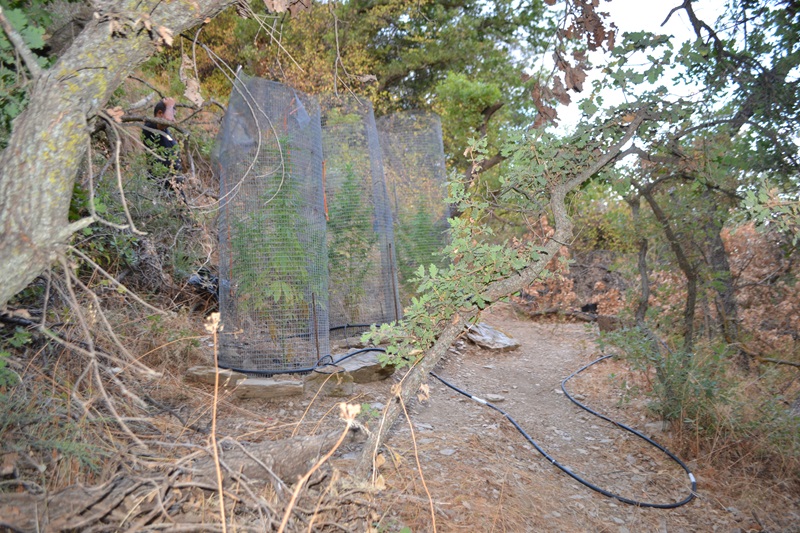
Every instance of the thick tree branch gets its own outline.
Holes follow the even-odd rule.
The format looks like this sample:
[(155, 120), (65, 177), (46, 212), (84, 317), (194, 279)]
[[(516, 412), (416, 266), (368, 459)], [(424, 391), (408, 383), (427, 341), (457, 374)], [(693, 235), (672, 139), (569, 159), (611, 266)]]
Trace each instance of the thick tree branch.
[[(111, 21), (102, 18), (92, 20), (53, 66), (41, 74), (31, 89), (28, 106), (16, 120), (7, 148), (0, 155), (0, 276), (4, 281), (0, 286), (0, 306), (21, 290), (53, 261), (56, 253), (69, 237), (67, 218), (74, 181), (86, 151), (90, 120), (101, 111), (114, 91), (133, 69), (153, 54), (161, 43), (144, 28), (130, 29), (124, 34), (110, 31)], [(153, 27), (166, 26), (175, 33), (199, 24), (231, 4), (234, 0), (177, 0), (172, 2), (161, 2), (150, 12), (140, 13), (149, 17)], [(119, 0), (113, 7), (116, 12), (134, 14), (145, 8), (134, 0)]]
[[(567, 212), (565, 200), (568, 193), (594, 175), (605, 166), (615, 161), (620, 151), (631, 139), (647, 116), (645, 109), (639, 111), (624, 137), (594, 162), (581, 172), (569, 179), (553, 184), (550, 193), (550, 205), (554, 219), (555, 232), (541, 251), (541, 256), (523, 269), (505, 278), (489, 284), (479, 298), (488, 303), (494, 302), (526, 287), (540, 277), (549, 262), (558, 252), (564, 243), (571, 239), (573, 224)], [(403, 402), (407, 404), (412, 401), (420, 386), (445, 354), (450, 346), (463, 331), (466, 324), (478, 314), (479, 310), (474, 307), (461, 310), (442, 331), (434, 344), (402, 380), (400, 395)], [(365, 478), (375, 473), (374, 458), (402, 410), (400, 398), (396, 397), (385, 406), (378, 428), (369, 436), (356, 467), (356, 475)]]
[(686, 254), (678, 236), (673, 229), (669, 219), (653, 195), (653, 188), (646, 184), (642, 184), (635, 180), (631, 181), (636, 190), (647, 202), (663, 230), (671, 249), (675, 255), (679, 266), (687, 281), (687, 295), (684, 313), (684, 350), (687, 354), (691, 351), (693, 343), (695, 306), (697, 297), (697, 285), (698, 279), (697, 270), (695, 266)]

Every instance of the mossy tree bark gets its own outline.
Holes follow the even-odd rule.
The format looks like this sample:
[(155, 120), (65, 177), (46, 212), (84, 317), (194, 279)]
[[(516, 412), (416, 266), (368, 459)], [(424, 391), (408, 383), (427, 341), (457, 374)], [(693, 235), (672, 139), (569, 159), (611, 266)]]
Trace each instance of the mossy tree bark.
[[(0, 155), (0, 280), (0, 306), (25, 287), (52, 263), (55, 255), (73, 233), (94, 221), (87, 219), (68, 224), (68, 211), (75, 178), (87, 149), (91, 127), (113, 92), (133, 69), (154, 54), (163, 40), (157, 28), (166, 27), (176, 36), (183, 30), (199, 25), (231, 4), (234, 0), (179, 0), (171, 2), (141, 2), (122, 0), (105, 5), (51, 68), (43, 71), (33, 82), (26, 110), (15, 120), (8, 146)], [(147, 20), (151, 30), (144, 27)]]

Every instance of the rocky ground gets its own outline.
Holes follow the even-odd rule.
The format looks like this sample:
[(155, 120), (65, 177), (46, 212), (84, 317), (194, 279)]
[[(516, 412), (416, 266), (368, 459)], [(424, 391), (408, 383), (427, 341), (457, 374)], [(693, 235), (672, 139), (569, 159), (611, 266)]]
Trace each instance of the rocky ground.
[[(502, 415), (429, 378), (427, 397), (408, 406), (409, 416), (399, 418), (377, 462), (376, 485), (381, 489), (371, 495), (379, 531), (503, 531), (691, 532), (700, 531), (800, 531), (800, 502), (790, 489), (755, 477), (746, 479), (705, 463), (701, 457), (686, 460), (698, 481), (696, 500), (675, 509), (653, 509), (628, 505), (590, 490), (553, 466)], [(460, 339), (435, 370), (441, 377), (506, 411), (548, 454), (580, 476), (606, 490), (637, 501), (665, 504), (682, 501), (691, 490), (687, 474), (662, 452), (636, 437), (579, 409), (559, 389), (562, 378), (601, 355), (595, 346), (596, 324), (532, 321), (505, 303), (484, 314), (484, 321), (519, 341), (520, 347), (512, 351), (489, 351)], [(277, 400), (243, 400), (222, 420), (223, 433), (253, 432), (252, 424), (240, 417), (248, 409), (269, 423), (272, 437), (309, 434), (341, 426), (336, 417), (336, 404), (342, 400), (363, 405), (362, 421), (375, 423), (393, 384), (403, 378), (400, 372), (383, 381), (354, 385), (345, 398), (308, 394)], [(614, 358), (598, 364), (570, 381), (568, 390), (586, 404), (669, 445), (671, 437), (667, 429), (646, 410), (646, 399), (625, 393), (626, 368)], [(341, 449), (331, 464), (345, 474), (352, 470), (362, 448), (357, 443)]]

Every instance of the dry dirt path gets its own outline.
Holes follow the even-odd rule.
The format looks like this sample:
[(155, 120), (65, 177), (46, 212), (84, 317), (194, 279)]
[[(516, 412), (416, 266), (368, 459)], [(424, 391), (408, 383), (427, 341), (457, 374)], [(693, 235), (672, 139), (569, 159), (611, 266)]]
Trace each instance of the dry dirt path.
[[(387, 488), (378, 495), (382, 531), (397, 531), (406, 526), (415, 532), (434, 531), (426, 485), (436, 510), (436, 531), (480, 531), (535, 532), (541, 531), (652, 532), (739, 531), (757, 530), (755, 519), (706, 492), (699, 476), (699, 497), (688, 505), (672, 510), (637, 508), (605, 497), (582, 486), (546, 461), (500, 414), (458, 394), (431, 378), (429, 399), (409, 406), (413, 433), (406, 418), (398, 421), (387, 444), (386, 463), (379, 469)], [(509, 306), (502, 306), (485, 315), (483, 320), (522, 342), (518, 351), (491, 352), (463, 342), (438, 365), (436, 373), (476, 396), (498, 395), (505, 398), (495, 404), (510, 414), (553, 457), (596, 484), (631, 499), (662, 503), (680, 501), (690, 490), (685, 472), (649, 444), (579, 409), (560, 393), (560, 381), (568, 374), (597, 357), (594, 331), (585, 325), (535, 323), (515, 315)], [(618, 397), (609, 396), (609, 374), (617, 363), (604, 362), (571, 381), (569, 389), (593, 407), (650, 434), (660, 428), (642, 417), (642, 406), (618, 409)], [(363, 392), (362, 401), (381, 398), (386, 386)], [(346, 469), (356, 452), (337, 460), (338, 467)]]

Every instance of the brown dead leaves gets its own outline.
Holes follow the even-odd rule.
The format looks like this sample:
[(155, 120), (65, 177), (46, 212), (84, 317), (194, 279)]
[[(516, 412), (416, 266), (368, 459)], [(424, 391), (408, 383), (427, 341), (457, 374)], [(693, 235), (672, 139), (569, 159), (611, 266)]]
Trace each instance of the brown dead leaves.
[[(555, 124), (558, 118), (555, 102), (566, 106), (572, 101), (568, 91), (580, 92), (583, 90), (589, 66), (586, 56), (586, 51), (594, 51), (604, 47), (608, 50), (613, 49), (616, 33), (616, 26), (612, 23), (604, 24), (608, 13), (597, 11), (599, 0), (566, 0), (566, 8), (569, 24), (557, 31), (557, 46), (554, 54), (555, 66), (558, 73), (554, 76), (551, 85), (536, 83), (531, 94), (538, 114), (533, 127), (538, 128), (550, 123)], [(572, 52), (572, 61), (568, 57), (565, 46), (569, 41), (583, 47)], [(553, 6), (557, 0), (545, 0), (546, 4)]]
[(203, 104), (204, 100), (201, 94), (201, 88), (198, 79), (193, 75), (194, 71), (194, 65), (190, 57), (186, 54), (182, 54), (182, 59), (179, 71), (179, 76), (181, 81), (185, 86), (184, 96), (195, 105), (200, 108)]
[(290, 16), (294, 16), (298, 13), (310, 9), (311, 5), (311, 0), (264, 0), (266, 8), (271, 12), (278, 13), (289, 12)]

